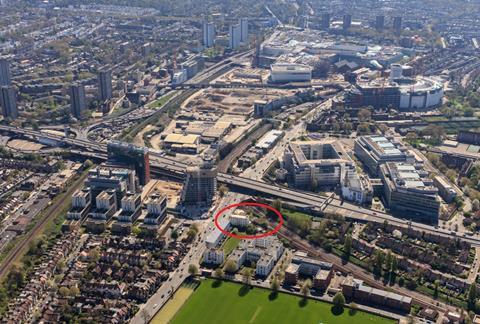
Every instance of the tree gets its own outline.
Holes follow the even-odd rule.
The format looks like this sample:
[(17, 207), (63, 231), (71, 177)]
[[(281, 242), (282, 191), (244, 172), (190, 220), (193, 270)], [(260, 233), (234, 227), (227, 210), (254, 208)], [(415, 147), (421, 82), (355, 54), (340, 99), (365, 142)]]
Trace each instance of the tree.
[(80, 292), (79, 288), (76, 286), (72, 286), (70, 289), (70, 295), (74, 297), (79, 296)]
[(310, 291), (312, 284), (310, 280), (311, 279), (308, 279), (304, 281), (301, 287), (300, 291), (304, 298), (305, 299), (306, 299), (310, 292)]
[(342, 292), (337, 292), (333, 298), (333, 303), (335, 308), (339, 309), (343, 309), (344, 306), (346, 301), (344, 296)]
[(480, 210), (480, 201), (478, 199), (474, 199), (472, 202), (472, 209), (475, 213), (476, 212)]
[(221, 184), (219, 187), (219, 189), (220, 197), (224, 197), (228, 192), (228, 188), (225, 184)]
[(433, 298), (436, 299), (438, 298), (438, 296), (439, 282), (440, 281), (436, 280), (434, 282), (434, 287)]
[(477, 294), (476, 284), (474, 281), (470, 286), (468, 293), (467, 301), (468, 303), (468, 309), (470, 310), (474, 310)]
[(233, 273), (237, 271), (237, 266), (235, 262), (236, 261), (231, 260), (227, 260), (224, 267), (224, 271), (229, 273)]
[(245, 285), (249, 286), (251, 285), (251, 281), (253, 273), (252, 274), (252, 269), (248, 268), (244, 268), (242, 271), (243, 281)]
[(192, 276), (193, 276), (197, 275), (199, 271), (197, 266), (194, 264), (190, 264), (188, 268), (188, 273)]
[(113, 266), (118, 269), (121, 268), (121, 264), (119, 260), (115, 260), (113, 263)]
[(348, 235), (345, 237), (343, 249), (345, 258), (347, 259), (349, 258), (351, 253), (352, 239), (351, 235)]
[(371, 114), (370, 110), (366, 109), (362, 109), (358, 112), (357, 116), (358, 120), (363, 123), (363, 122), (367, 122), (371, 120)]
[(59, 293), (62, 297), (66, 297), (69, 296), (70, 292), (70, 290), (66, 287), (62, 286), (64, 287), (60, 287), (58, 291)]
[(317, 78), (322, 78), (327, 77), (330, 70), (331, 65), (330, 64), (327, 60), (318, 60), (314, 62), (312, 72), (312, 77)]
[(281, 212), (282, 210), (282, 201), (279, 199), (277, 199), (273, 201), (273, 209), (274, 207), (277, 211)]
[(271, 282), (271, 286), (270, 284), (271, 290), (275, 293), (277, 293), (280, 287), (280, 284), (278, 278), (275, 277)]
[(384, 134), (389, 130), (387, 129), (389, 129), (387, 125), (383, 123), (381, 123), (377, 125), (377, 127), (383, 135)]
[(177, 230), (175, 229), (173, 232), (172, 230), (171, 237), (174, 241), (175, 240), (179, 237), (179, 234)]
[(224, 272), (222, 268), (217, 268), (216, 270), (215, 268), (214, 275), (217, 278), (222, 278), (224, 276)]
[(197, 232), (192, 228), (191, 228), (187, 231), (186, 236), (187, 234), (187, 240), (188, 242), (192, 242), (195, 238), (197, 234)]
[(16, 264), (13, 264), (7, 276), (7, 287), (9, 291), (14, 291), (14, 290), (23, 286), (25, 282), (25, 276), (26, 276), (24, 268), (20, 265)]

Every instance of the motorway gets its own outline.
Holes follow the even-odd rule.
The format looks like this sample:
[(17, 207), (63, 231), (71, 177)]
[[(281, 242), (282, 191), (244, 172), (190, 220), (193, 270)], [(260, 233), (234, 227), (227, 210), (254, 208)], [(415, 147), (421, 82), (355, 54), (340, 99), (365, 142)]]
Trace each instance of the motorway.
[[(231, 188), (245, 190), (265, 196), (270, 196), (297, 203), (305, 206), (309, 206), (313, 211), (333, 213), (336, 213), (357, 221), (366, 222), (371, 221), (379, 223), (386, 221), (392, 224), (405, 228), (410, 227), (417, 230), (454, 239), (456, 238), (469, 243), (473, 246), (480, 247), (480, 237), (477, 235), (468, 236), (465, 232), (460, 231), (456, 232), (446, 230), (433, 226), (396, 218), (388, 214), (373, 210), (334, 198), (326, 204), (327, 198), (316, 194), (277, 186), (254, 179), (231, 175), (223, 173), (218, 173), (217, 179), (220, 183), (224, 183)], [(107, 149), (106, 144), (68, 138), (56, 135), (41, 133), (36, 131), (6, 126), (1, 125), (0, 131), (9, 132), (31, 137), (37, 140), (44, 138), (60, 144), (72, 146), (91, 153), (100, 153), (99, 158), (105, 157)], [(187, 165), (163, 154), (158, 152), (152, 151), (150, 154), (151, 172), (162, 172), (166, 171), (171, 174), (181, 177), (185, 172)]]

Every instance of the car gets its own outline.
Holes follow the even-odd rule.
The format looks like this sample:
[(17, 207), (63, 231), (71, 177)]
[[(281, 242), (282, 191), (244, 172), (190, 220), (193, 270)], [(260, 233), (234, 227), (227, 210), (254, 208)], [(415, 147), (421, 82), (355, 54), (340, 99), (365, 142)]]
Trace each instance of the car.
[(161, 298), (164, 298), (164, 294), (163, 295), (162, 293)]
[(158, 304), (154, 304), (153, 307), (154, 309), (158, 307)]

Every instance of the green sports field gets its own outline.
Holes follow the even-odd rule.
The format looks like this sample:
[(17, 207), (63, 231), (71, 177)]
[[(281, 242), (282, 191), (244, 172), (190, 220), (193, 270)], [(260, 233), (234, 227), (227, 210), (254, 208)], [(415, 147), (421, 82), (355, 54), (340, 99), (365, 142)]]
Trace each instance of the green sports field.
[(215, 280), (204, 280), (171, 321), (174, 324), (221, 324), (225, 323), (234, 324), (268, 324), (273, 323), (277, 324), (288, 323), (316, 324), (341, 323), (355, 324), (368, 323), (395, 323), (395, 321), (360, 311), (353, 312), (347, 308), (340, 314), (335, 315), (332, 311), (332, 305), (324, 302), (315, 301), (310, 299), (305, 303), (302, 298), (286, 294), (278, 294), (276, 298), (272, 298), (269, 290), (257, 288), (250, 289), (238, 284), (222, 281), (220, 285)]

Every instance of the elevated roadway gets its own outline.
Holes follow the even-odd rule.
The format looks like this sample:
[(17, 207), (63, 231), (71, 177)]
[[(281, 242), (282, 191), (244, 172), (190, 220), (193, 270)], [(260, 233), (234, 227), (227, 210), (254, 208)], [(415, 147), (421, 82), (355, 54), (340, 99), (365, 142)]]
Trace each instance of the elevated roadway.
[[(379, 223), (387, 222), (391, 224), (405, 228), (411, 227), (417, 230), (451, 238), (458, 238), (480, 248), (480, 238), (476, 236), (470, 236), (461, 232), (451, 232), (429, 225), (396, 218), (391, 215), (356, 205), (331, 197), (326, 197), (315, 194), (278, 186), (247, 178), (218, 172), (217, 180), (233, 189), (264, 197), (279, 198), (285, 201), (292, 202), (318, 213), (323, 212), (339, 214), (350, 219), (362, 222), (372, 221)], [(52, 145), (67, 146), (71, 147), (71, 152), (92, 155), (99, 159), (106, 159), (107, 144), (69, 138), (31, 130), (0, 125), (0, 132), (7, 132), (31, 138), (40, 141), (49, 141)], [(182, 162), (177, 161), (160, 153), (152, 151), (150, 155), (150, 165), (153, 173), (175, 177), (179, 180), (183, 178), (188, 165)]]

